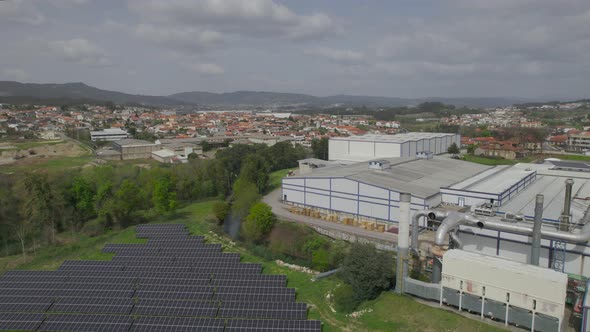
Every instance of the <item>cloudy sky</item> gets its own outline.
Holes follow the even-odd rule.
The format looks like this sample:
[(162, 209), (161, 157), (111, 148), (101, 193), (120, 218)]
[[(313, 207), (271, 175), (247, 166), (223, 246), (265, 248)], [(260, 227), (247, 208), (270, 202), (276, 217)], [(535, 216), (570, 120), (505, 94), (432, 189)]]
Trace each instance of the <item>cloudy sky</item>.
[(307, 93), (316, 95), (349, 94), (377, 95), (397, 97), (472, 97), (515, 96), (535, 98), (560, 99), (590, 97), (590, 0), (224, 0), (0, 0), (0, 79), (42, 83), (83, 82), (101, 88), (126, 92), (160, 95), (193, 90), (214, 92), (253, 90)]

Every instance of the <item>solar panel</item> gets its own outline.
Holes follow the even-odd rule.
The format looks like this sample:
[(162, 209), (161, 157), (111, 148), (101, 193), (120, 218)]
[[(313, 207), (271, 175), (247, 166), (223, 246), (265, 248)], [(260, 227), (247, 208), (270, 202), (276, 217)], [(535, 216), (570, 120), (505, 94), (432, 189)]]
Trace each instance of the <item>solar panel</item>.
[[(0, 278), (0, 315), (30, 312), (46, 314), (46, 321), (41, 314), (33, 329), (60, 331), (195, 331), (221, 331), (231, 326), (231, 331), (278, 330), (293, 331), (297, 330), (312, 331), (321, 326), (317, 323), (305, 323), (308, 308), (304, 303), (295, 303), (295, 289), (286, 288), (286, 275), (262, 275), (262, 265), (255, 263), (240, 263), (240, 253), (223, 253), (220, 244), (206, 243), (204, 238), (191, 236), (183, 225), (138, 226), (136, 235), (148, 237), (148, 242), (141, 244), (108, 244), (102, 251), (116, 253), (111, 261), (66, 260), (57, 271), (11, 271)], [(21, 323), (25, 329), (33, 323), (26, 321)], [(293, 322), (288, 325), (280, 320)], [(0, 329), (4, 323), (0, 318)]]
[(307, 315), (307, 305), (304, 303), (299, 303), (289, 302), (285, 303), (249, 302), (222, 302), (219, 312), (218, 317), (223, 318), (242, 318), (265, 319), (278, 319), (301, 320), (305, 320)]
[(83, 315), (77, 314), (73, 315), (65, 314), (56, 314), (54, 315), (48, 315), (39, 328), (42, 331), (128, 331), (131, 326), (133, 319), (131, 316), (97, 315)]
[(251, 280), (219, 279), (215, 279), (211, 281), (211, 285), (226, 287), (242, 288), (243, 287), (265, 287), (269, 288), (280, 287), (286, 287), (286, 282), (279, 280), (275, 281), (271, 280)]
[(164, 292), (155, 292), (139, 290), (135, 294), (136, 297), (140, 299), (159, 299), (182, 300), (203, 301), (207, 301), (212, 299), (212, 292), (204, 293), (186, 293)]
[(16, 313), (0, 313), (0, 330), (36, 330), (44, 319), (44, 314)]
[(267, 294), (245, 293), (216, 293), (213, 297), (214, 300), (224, 301), (245, 302), (295, 302), (295, 295), (289, 294)]
[(219, 332), (224, 331), (224, 321), (222, 320), (205, 318), (190, 318), (168, 317), (150, 317), (144, 316), (136, 319), (132, 327), (131, 331), (159, 331), (195, 331), (195, 330), (207, 332)]
[(11, 289), (62, 289), (66, 288), (65, 283), (56, 283), (34, 282), (23, 282), (19, 283), (11, 282), (0, 282), (0, 290)]
[(62, 290), (51, 290), (29, 289), (6, 289), (1, 291), (2, 296), (25, 297), (53, 297), (58, 295)]
[(7, 276), (0, 278), (0, 282), (24, 283), (35, 282), (60, 283), (66, 282), (69, 278), (66, 276), (27, 276), (23, 275), (21, 276)]
[(21, 297), (5, 296), (5, 294), (0, 294), (0, 304), (15, 304), (19, 303), (34, 304), (43, 304), (47, 303), (50, 304), (54, 301), (54, 297)]
[(210, 278), (204, 279), (181, 279), (159, 278), (140, 278), (138, 281), (138, 289), (143, 289), (145, 285), (171, 285), (182, 286), (180, 285), (192, 286), (199, 285), (204, 286), (210, 284)]
[(10, 304), (0, 304), (0, 312), (19, 312), (40, 313), (44, 312), (50, 307), (51, 303), (14, 303)]
[(75, 290), (67, 289), (58, 291), (57, 292), (56, 296), (63, 297), (88, 297), (101, 298), (99, 297), (108, 298), (131, 298), (135, 292), (132, 290), (113, 290), (115, 291), (107, 290)]
[(132, 308), (134, 304), (133, 299), (115, 298), (59, 298), (48, 311), (53, 312), (98, 314), (130, 314)]
[(150, 315), (167, 316), (190, 317), (215, 317), (218, 309), (216, 304), (210, 301), (187, 301), (152, 299), (140, 299), (136, 305), (134, 306), (132, 314), (137, 315)]
[(239, 320), (229, 320), (225, 331), (284, 331), (317, 332), (321, 331), (321, 322), (312, 320)]

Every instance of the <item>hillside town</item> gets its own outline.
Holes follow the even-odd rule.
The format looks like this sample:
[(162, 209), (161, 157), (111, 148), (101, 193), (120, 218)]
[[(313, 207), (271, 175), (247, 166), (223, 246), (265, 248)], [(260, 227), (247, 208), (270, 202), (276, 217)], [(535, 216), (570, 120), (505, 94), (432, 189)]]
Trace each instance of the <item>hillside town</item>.
[[(56, 139), (68, 135), (77, 139), (87, 140), (96, 147), (96, 156), (105, 159), (153, 158), (163, 162), (186, 161), (191, 152), (203, 158), (203, 150), (208, 150), (210, 144), (217, 146), (232, 144), (251, 144), (262, 143), (270, 146), (278, 142), (287, 141), (310, 148), (315, 139), (345, 136), (361, 136), (365, 134), (393, 134), (410, 130), (416, 131), (415, 125), (431, 125), (418, 130), (462, 133), (461, 147), (478, 156), (516, 160), (526, 158), (532, 154), (546, 152), (559, 153), (563, 151), (586, 154), (590, 149), (590, 126), (584, 126), (587, 116), (579, 116), (590, 109), (590, 104), (586, 102), (571, 103), (524, 105), (486, 109), (474, 109), (472, 114), (465, 108), (458, 114), (421, 117), (424, 113), (417, 111), (414, 118), (395, 116), (388, 120), (375, 119), (381, 110), (374, 110), (365, 115), (349, 107), (347, 114), (335, 114), (328, 109), (324, 112), (274, 112), (270, 110), (222, 110), (193, 112), (175, 108), (139, 107), (116, 105), (96, 105), (88, 104), (68, 106), (33, 105), (3, 105), (0, 109), (0, 135), (25, 138)], [(122, 153), (122, 145), (128, 148), (142, 146), (142, 153)], [(546, 119), (545, 114), (553, 114), (561, 115), (558, 119)], [(121, 140), (118, 144), (104, 143)]]

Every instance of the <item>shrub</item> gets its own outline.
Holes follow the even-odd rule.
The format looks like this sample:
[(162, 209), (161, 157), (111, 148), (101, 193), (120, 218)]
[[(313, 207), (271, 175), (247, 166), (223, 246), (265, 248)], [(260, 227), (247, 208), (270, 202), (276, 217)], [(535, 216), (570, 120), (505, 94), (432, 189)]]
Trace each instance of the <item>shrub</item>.
[(377, 251), (373, 245), (367, 244), (354, 243), (351, 247), (350, 253), (344, 258), (340, 272), (341, 278), (353, 288), (360, 300), (374, 299), (379, 295), (382, 290), (390, 288), (393, 278), (393, 259), (390, 253)]
[(321, 271), (325, 271), (329, 269), (330, 267), (330, 256), (327, 250), (322, 248), (315, 250), (312, 255), (312, 265), (314, 269)]
[(335, 290), (333, 295), (334, 299), (335, 309), (339, 312), (346, 313), (350, 313), (354, 311), (358, 306), (361, 302), (356, 294), (354, 290), (349, 284), (343, 284)]
[(272, 229), (276, 221), (276, 216), (272, 212), (271, 207), (264, 203), (260, 202), (254, 205), (250, 210), (250, 212), (246, 219), (246, 221), (243, 225), (244, 235), (248, 241), (256, 243), (260, 242)]
[(230, 212), (230, 206), (227, 202), (223, 201), (219, 201), (221, 202), (216, 202), (213, 207), (213, 213), (218, 223), (222, 223)]

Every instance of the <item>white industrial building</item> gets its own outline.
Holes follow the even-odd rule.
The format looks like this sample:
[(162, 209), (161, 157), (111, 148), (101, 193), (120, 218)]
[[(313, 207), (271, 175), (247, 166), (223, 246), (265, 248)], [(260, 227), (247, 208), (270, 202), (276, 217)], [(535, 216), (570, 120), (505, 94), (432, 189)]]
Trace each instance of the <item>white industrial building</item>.
[(119, 128), (109, 128), (104, 130), (96, 131), (91, 131), (90, 133), (91, 137), (91, 141), (115, 141), (124, 139), (128, 138), (128, 132)]
[(421, 210), (437, 206), (441, 203), (440, 188), (448, 186), (485, 171), (491, 167), (447, 158), (420, 159), (410, 158), (391, 158), (388, 159), (356, 163), (348, 165), (333, 165), (315, 169), (303, 175), (289, 177), (282, 179), (282, 199), (286, 202), (297, 205), (348, 214), (352, 217), (362, 217), (389, 222), (397, 222), (399, 218), (399, 192), (408, 192), (412, 194), (412, 210)]
[[(565, 179), (572, 178), (574, 182), (571, 209), (572, 220), (579, 221), (587, 211), (590, 203), (590, 171), (551, 164), (519, 164), (512, 166), (487, 166), (441, 157), (429, 159), (403, 158), (378, 159), (367, 162), (359, 162), (346, 165), (330, 163), (321, 168), (307, 169), (305, 174), (284, 178), (282, 184), (282, 199), (289, 204), (315, 209), (321, 213), (336, 213), (344, 217), (388, 223), (397, 223), (399, 219), (399, 194), (405, 191), (412, 194), (411, 209), (415, 211), (450, 206), (454, 209), (472, 209), (486, 205), (492, 215), (505, 218), (506, 222), (531, 221), (534, 215), (535, 196), (542, 193), (545, 197), (543, 220), (548, 228), (558, 223), (563, 212), (565, 197)], [(530, 259), (530, 237), (523, 235), (462, 225), (459, 232), (465, 250), (503, 257), (525, 263)], [(563, 271), (590, 277), (590, 247), (586, 244), (565, 244), (561, 251), (565, 257)], [(557, 253), (555, 240), (542, 239), (540, 266), (553, 267)], [(426, 226), (426, 219), (420, 221), (420, 226)]]
[(460, 147), (460, 135), (456, 134), (442, 133), (433, 133), (414, 132), (394, 135), (371, 135), (329, 138), (329, 160), (348, 161), (366, 161), (374, 159), (387, 158), (407, 157), (412, 158), (419, 152), (431, 152), (434, 154), (439, 154), (446, 153), (449, 146), (453, 143)]

